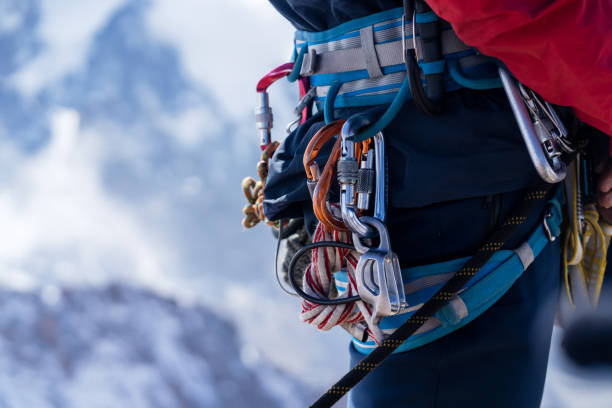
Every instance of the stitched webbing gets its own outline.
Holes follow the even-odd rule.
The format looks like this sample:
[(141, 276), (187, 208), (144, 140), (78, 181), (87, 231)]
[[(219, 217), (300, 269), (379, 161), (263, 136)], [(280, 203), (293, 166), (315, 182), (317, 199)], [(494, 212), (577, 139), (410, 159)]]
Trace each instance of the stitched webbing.
[[(339, 73), (362, 70), (368, 70), (367, 56), (368, 52), (374, 51), (378, 59), (380, 67), (386, 67), (403, 64), (403, 48), (401, 37), (396, 41), (373, 45), (374, 50), (361, 47), (352, 48), (323, 52), (304, 53), (302, 62), (300, 60), (300, 76), (307, 76), (334, 73)], [(469, 50), (472, 49), (460, 41), (452, 30), (446, 30), (442, 32), (442, 54), (447, 55)], [(405, 45), (407, 49), (413, 49), (413, 41), (407, 41)]]

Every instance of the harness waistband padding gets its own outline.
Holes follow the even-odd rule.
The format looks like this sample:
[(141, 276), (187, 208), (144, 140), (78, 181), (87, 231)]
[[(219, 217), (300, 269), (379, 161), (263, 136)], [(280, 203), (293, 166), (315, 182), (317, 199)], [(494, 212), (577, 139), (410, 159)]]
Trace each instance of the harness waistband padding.
[[(339, 89), (338, 96), (352, 96), (356, 95), (363, 96), (378, 95), (397, 92), (400, 88), (405, 77), (406, 73), (402, 66), (398, 67), (398, 71), (390, 73), (378, 78), (367, 78), (344, 82)], [(480, 55), (471, 55), (459, 59), (459, 65), (464, 70), (468, 70), (473, 67), (481, 65), (487, 61), (488, 57)], [(331, 85), (315, 85), (316, 89), (316, 99), (324, 99), (327, 95)]]
[[(374, 44), (372, 25), (366, 28), (360, 30), (360, 35), (356, 38), (358, 47), (347, 48), (343, 47), (328, 51), (323, 51), (321, 46), (309, 46), (309, 54), (305, 55), (301, 66), (300, 75), (304, 76), (365, 70), (369, 70), (368, 61), (372, 61), (372, 55), (375, 54), (379, 67), (386, 67), (404, 64), (404, 48), (410, 50), (414, 48), (414, 42), (411, 35), (406, 36), (407, 41), (403, 44), (401, 38), (401, 34), (393, 41)], [(453, 30), (446, 30), (441, 33), (443, 55), (449, 55), (470, 50), (456, 35)], [(420, 41), (416, 41), (417, 45), (417, 53), (420, 46)], [(363, 33), (367, 33), (366, 39), (362, 38)], [(365, 47), (364, 44), (372, 44)]]
[[(422, 50), (423, 46), (419, 34), (414, 32), (412, 21), (403, 18), (403, 8), (400, 7), (353, 20), (328, 30), (320, 32), (297, 31), (294, 40), (296, 63), (295, 74), (310, 78), (310, 84), (316, 91), (316, 102), (326, 99), (331, 86), (336, 91), (329, 106), (335, 108), (366, 106), (391, 103), (398, 94), (406, 75), (404, 52), (416, 48), (415, 52), (418, 59), (423, 54)], [(477, 51), (463, 43), (456, 35), (448, 23), (442, 23), (440, 33), (441, 51), (444, 58), (438, 61), (418, 61), (421, 70), (426, 74), (450, 74), (445, 69), (446, 61), (457, 61), (461, 69), (471, 68), (470, 73), (478, 77), (491, 75), (486, 67), (492, 61), (488, 57), (477, 55)], [(444, 92), (452, 91), (465, 87), (449, 75), (445, 75), (443, 84)]]

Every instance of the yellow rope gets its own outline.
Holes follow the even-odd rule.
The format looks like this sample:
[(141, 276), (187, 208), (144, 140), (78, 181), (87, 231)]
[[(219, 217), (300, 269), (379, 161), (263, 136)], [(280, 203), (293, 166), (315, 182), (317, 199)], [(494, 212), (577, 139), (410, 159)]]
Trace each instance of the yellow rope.
[[(569, 224), (566, 228), (563, 256), (564, 281), (569, 303), (573, 308), (575, 305), (573, 287), (579, 286), (583, 290), (586, 297), (593, 308), (597, 306), (603, 282), (606, 266), (607, 253), (612, 234), (612, 226), (600, 217), (595, 204), (584, 205), (584, 224), (581, 231), (577, 214), (577, 181), (576, 162), (568, 168), (568, 178), (566, 182), (566, 190), (568, 202)], [(580, 281), (576, 282), (572, 280), (572, 276), (577, 276)]]

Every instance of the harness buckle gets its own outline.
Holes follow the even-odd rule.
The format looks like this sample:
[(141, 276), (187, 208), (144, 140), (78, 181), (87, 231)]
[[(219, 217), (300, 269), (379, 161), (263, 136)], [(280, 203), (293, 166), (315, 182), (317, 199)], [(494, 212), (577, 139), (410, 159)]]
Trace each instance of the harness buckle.
[(315, 49), (313, 48), (309, 48), (308, 51), (308, 55), (307, 60), (305, 64), (304, 70), (302, 71), (302, 75), (305, 76), (311, 76), (315, 74), (317, 66), (317, 53)]
[(302, 112), (306, 107), (312, 103), (315, 97), (316, 92), (316, 88), (310, 88), (306, 94), (299, 100), (297, 105), (294, 108), (295, 119), (287, 124), (285, 128), (287, 134), (291, 133), (298, 127), (302, 120)]
[(544, 216), (542, 222), (543, 227), (548, 238), (549, 242), (555, 242), (559, 237), (561, 233), (560, 228), (558, 232), (558, 233), (555, 234), (552, 230), (549, 224), (548, 220), (552, 218), (554, 216), (553, 211), (553, 207), (552, 205), (548, 205), (545, 211)]

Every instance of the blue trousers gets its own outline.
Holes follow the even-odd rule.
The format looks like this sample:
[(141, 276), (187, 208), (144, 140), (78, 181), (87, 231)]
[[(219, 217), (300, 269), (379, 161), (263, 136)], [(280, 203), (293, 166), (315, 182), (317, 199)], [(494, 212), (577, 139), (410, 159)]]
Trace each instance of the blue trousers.
[[(540, 406), (545, 377), (551, 336), (560, 284), (560, 246), (558, 241), (549, 244), (513, 286), (492, 308), (463, 328), (426, 346), (407, 352), (394, 354), (364, 379), (349, 395), (349, 407), (421, 408), (470, 407), (527, 408)], [(512, 207), (522, 196), (521, 191), (471, 199), (408, 210), (395, 210), (390, 228), (392, 246), (399, 256), (403, 267), (446, 260), (472, 254), (485, 240), (490, 231), (503, 221)], [(537, 213), (514, 237), (507, 247), (513, 248), (521, 244), (541, 220)], [(357, 364), (364, 356), (351, 347), (351, 366)]]

